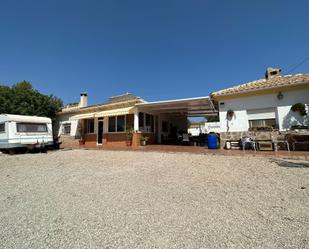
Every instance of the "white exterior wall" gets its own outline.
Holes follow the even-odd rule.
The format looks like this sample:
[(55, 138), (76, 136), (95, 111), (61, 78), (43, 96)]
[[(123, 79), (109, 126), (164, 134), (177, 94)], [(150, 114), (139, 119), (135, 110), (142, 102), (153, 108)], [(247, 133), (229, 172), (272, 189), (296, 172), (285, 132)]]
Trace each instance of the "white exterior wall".
[(79, 136), (78, 125), (79, 127), (79, 120), (70, 120), (70, 118), (75, 114), (65, 114), (67, 115), (62, 115), (57, 117), (57, 131), (58, 136), (62, 135), (62, 133), (63, 125), (66, 124), (70, 123), (71, 125), (71, 129), (70, 136), (74, 137)]
[[(247, 113), (247, 110), (254, 109), (272, 108), (276, 108), (276, 116), (280, 131), (288, 129), (293, 125), (309, 125), (309, 119), (308, 115), (304, 117), (300, 116), (299, 113), (290, 111), (292, 105), (299, 102), (309, 104), (309, 89), (303, 89), (305, 90), (286, 91), (282, 91), (283, 99), (279, 100), (276, 93), (260, 95), (230, 99), (219, 101), (219, 107), (220, 128), (221, 132), (226, 132), (228, 131), (233, 132), (246, 131), (249, 129), (249, 125)], [(227, 120), (226, 116), (229, 109), (233, 110), (236, 116), (230, 121)], [(221, 102), (224, 102), (224, 106), (220, 105)]]

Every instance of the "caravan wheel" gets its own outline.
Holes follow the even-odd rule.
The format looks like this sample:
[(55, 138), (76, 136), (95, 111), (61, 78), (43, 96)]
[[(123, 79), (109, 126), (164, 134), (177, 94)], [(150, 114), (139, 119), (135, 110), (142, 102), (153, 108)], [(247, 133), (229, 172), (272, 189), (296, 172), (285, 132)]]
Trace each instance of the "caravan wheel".
[(15, 150), (13, 149), (9, 149), (8, 152), (9, 155), (14, 155), (15, 154)]

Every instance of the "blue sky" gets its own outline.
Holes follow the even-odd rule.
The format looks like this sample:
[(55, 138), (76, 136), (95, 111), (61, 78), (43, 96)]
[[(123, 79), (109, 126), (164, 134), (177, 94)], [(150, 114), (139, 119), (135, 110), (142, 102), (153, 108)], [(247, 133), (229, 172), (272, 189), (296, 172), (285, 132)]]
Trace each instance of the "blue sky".
[[(266, 66), (282, 67), (284, 73), (309, 55), (309, 0), (281, 1), (262, 0), (254, 1), (186, 0), (158, 0), (154, 1), (138, 0), (59, 1), (3, 0), (0, 6), (0, 83), (9, 85), (22, 80), (28, 80), (39, 90), (47, 94), (53, 94), (63, 99), (65, 103), (78, 101), (80, 91), (88, 91), (90, 104), (104, 102), (108, 97), (126, 92), (130, 92), (149, 100), (157, 100), (190, 97), (204, 96), (215, 90), (263, 77)], [(309, 60), (292, 72), (299, 73), (309, 72)]]

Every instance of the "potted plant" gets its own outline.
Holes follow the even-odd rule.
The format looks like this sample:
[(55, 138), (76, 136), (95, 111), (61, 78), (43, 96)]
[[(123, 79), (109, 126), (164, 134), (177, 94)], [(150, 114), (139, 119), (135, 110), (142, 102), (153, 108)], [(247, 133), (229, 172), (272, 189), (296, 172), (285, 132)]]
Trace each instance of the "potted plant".
[(306, 108), (305, 104), (301, 103), (298, 103), (294, 104), (291, 108), (291, 110), (294, 112), (299, 112), (301, 116), (303, 116), (307, 115)]
[(79, 140), (79, 145), (84, 145), (85, 143), (85, 139), (81, 137)]
[(144, 146), (146, 145), (148, 140), (149, 140), (149, 137), (145, 136), (142, 134), (140, 138), (141, 145)]
[(133, 127), (129, 127), (126, 131), (126, 142), (127, 146), (131, 146), (132, 144), (133, 133), (134, 131)]
[(235, 114), (234, 110), (229, 109), (227, 112), (227, 119), (230, 120), (235, 116)]
[(85, 143), (84, 135), (84, 131), (83, 127), (79, 122), (78, 125), (78, 129), (80, 138), (79, 139), (79, 145), (84, 145)]

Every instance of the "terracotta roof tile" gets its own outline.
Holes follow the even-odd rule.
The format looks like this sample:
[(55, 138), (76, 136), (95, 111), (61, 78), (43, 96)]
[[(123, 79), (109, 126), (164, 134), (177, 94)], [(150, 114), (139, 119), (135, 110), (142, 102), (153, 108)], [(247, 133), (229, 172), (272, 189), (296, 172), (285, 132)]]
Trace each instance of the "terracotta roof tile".
[(212, 95), (215, 96), (229, 95), (255, 91), (280, 87), (295, 85), (309, 84), (309, 74), (296, 74), (294, 75), (275, 76), (269, 79), (261, 79), (250, 82), (229, 88), (224, 89), (216, 92), (213, 92)]

